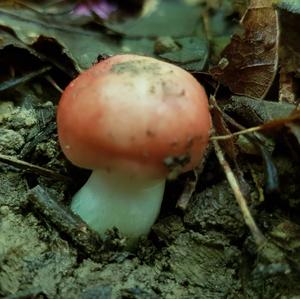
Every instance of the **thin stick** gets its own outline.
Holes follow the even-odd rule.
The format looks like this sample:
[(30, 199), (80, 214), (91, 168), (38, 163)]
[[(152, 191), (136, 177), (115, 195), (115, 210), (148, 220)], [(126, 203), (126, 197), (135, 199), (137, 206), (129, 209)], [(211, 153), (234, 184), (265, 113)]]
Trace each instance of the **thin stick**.
[(176, 204), (176, 208), (181, 209), (179, 210), (185, 211), (187, 208), (189, 202), (196, 188), (197, 183), (198, 179), (198, 175), (195, 169), (193, 172), (193, 178), (188, 178), (186, 182), (185, 183), (184, 189)]
[(253, 127), (249, 128), (236, 132), (227, 135), (217, 136), (213, 136), (209, 139), (212, 140), (226, 140), (234, 137), (239, 135), (243, 135), (255, 132), (260, 130), (263, 128), (260, 126), (255, 126), (257, 127)]
[(70, 178), (67, 177), (63, 175), (57, 173), (52, 170), (38, 166), (22, 160), (20, 160), (14, 157), (1, 154), (0, 155), (0, 162), (2, 162), (24, 170), (28, 172), (37, 173), (35, 174), (41, 175), (45, 177), (49, 177), (58, 180), (62, 180), (68, 182), (70, 182)]
[(84, 223), (80, 217), (73, 214), (71, 211), (60, 204), (53, 198), (52, 198), (48, 192), (39, 185), (30, 190), (28, 194), (28, 199), (34, 208), (37, 213), (46, 219), (50, 222), (62, 233), (70, 237), (73, 242), (80, 250), (84, 255), (88, 257), (92, 257), (96, 260), (100, 261), (101, 255), (102, 241), (98, 233), (90, 229), (86, 223)]
[(218, 159), (221, 166), (222, 166), (228, 181), (230, 185), (238, 204), (239, 204), (241, 210), (246, 224), (249, 228), (257, 245), (259, 248), (265, 244), (266, 240), (265, 238), (257, 226), (249, 210), (245, 199), (241, 191), (237, 180), (230, 166), (226, 160), (223, 153), (221, 148), (217, 140), (212, 140), (213, 145)]
[(50, 75), (46, 75), (48, 76), (45, 76), (46, 80), (58, 91), (62, 94), (63, 93), (63, 89), (60, 88), (60, 87), (54, 80)]
[(261, 125), (249, 128), (245, 128), (239, 124), (233, 119), (221, 110), (216, 101), (213, 97), (212, 98), (211, 96), (210, 101), (214, 107), (216, 109), (222, 114), (223, 118), (239, 129), (241, 130), (227, 135), (213, 136), (209, 139), (212, 140), (224, 140), (232, 138), (235, 136), (248, 134), (253, 133), (264, 130), (269, 130), (273, 128), (277, 128), (281, 126), (283, 126), (294, 121), (299, 121), (300, 119), (300, 114), (296, 112), (300, 109), (298, 107), (293, 111), (296, 113), (291, 114), (288, 116), (284, 118), (280, 118), (268, 121)]
[(39, 70), (32, 72), (28, 74), (23, 75), (20, 77), (14, 78), (4, 82), (0, 84), (0, 91), (3, 91), (11, 88), (29, 81), (35, 78), (36, 77), (41, 75), (51, 70), (51, 66), (47, 66)]

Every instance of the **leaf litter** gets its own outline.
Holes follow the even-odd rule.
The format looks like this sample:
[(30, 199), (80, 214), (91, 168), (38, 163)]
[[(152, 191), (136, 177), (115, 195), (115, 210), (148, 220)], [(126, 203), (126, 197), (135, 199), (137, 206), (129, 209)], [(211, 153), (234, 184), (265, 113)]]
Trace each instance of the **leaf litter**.
[[(50, 1), (0, 1), (0, 150), (0, 296), (6, 298), (242, 298), (295, 298), (300, 295), (299, 282), (300, 261), (299, 256), (300, 171), (299, 58), (299, 3), (291, 0), (208, 0), (87, 1)], [(192, 173), (183, 175), (168, 184), (161, 214), (148, 239), (141, 240), (137, 252), (124, 252), (124, 239), (115, 231), (109, 231), (105, 240), (99, 240), (66, 209), (71, 195), (82, 185), (88, 174), (74, 167), (67, 162), (59, 149), (55, 127), (55, 110), (61, 91), (72, 78), (101, 59), (118, 53), (136, 53), (156, 57), (181, 66), (193, 73), (210, 92), (214, 126), (214, 134), (204, 163)]]

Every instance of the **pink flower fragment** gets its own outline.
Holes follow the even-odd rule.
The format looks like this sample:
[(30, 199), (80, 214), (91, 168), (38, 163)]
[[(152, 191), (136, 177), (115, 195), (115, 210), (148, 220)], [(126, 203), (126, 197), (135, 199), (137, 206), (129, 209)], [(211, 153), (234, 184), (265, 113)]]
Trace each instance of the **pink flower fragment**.
[(107, 19), (110, 15), (110, 14), (118, 9), (117, 5), (109, 2), (106, 0), (87, 0), (78, 4), (74, 9), (72, 13), (79, 16), (91, 16), (92, 14), (93, 13), (103, 19)]

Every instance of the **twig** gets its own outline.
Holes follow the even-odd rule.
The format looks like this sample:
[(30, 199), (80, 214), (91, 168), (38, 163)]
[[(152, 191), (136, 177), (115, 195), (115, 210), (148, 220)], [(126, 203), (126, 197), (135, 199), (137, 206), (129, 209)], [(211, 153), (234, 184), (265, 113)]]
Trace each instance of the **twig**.
[(248, 226), (257, 245), (260, 249), (265, 243), (267, 241), (257, 226), (249, 210), (245, 199), (240, 189), (239, 185), (235, 176), (230, 166), (226, 160), (223, 153), (221, 148), (217, 140), (212, 140), (213, 145), (218, 159), (221, 166), (222, 166), (228, 181), (230, 185), (238, 204), (239, 204), (241, 210), (246, 224)]
[(84, 255), (92, 258), (95, 260), (100, 260), (101, 256), (100, 256), (102, 244), (103, 244), (99, 235), (94, 231), (89, 228), (88, 225), (83, 222), (81, 218), (75, 215), (69, 210), (60, 204), (46, 192), (47, 191), (38, 185), (30, 190), (28, 194), (28, 199), (31, 203), (36, 211), (41, 215), (48, 221), (50, 222), (62, 233), (69, 236), (74, 244), (77, 246)]
[(3, 91), (24, 83), (31, 80), (36, 77), (41, 75), (49, 71), (53, 67), (48, 66), (46, 67), (44, 67), (39, 70), (32, 72), (28, 74), (23, 75), (23, 76), (11, 79), (0, 84), (0, 91)]
[(232, 138), (235, 136), (248, 134), (253, 133), (264, 130), (269, 130), (273, 128), (279, 128), (285, 125), (294, 121), (299, 121), (300, 117), (300, 114), (296, 112), (298, 108), (295, 109), (293, 114), (289, 115), (288, 117), (275, 119), (268, 121), (261, 125), (249, 128), (246, 129), (234, 121), (234, 124), (232, 118), (231, 118), (222, 111), (220, 109), (217, 104), (215, 100), (211, 98), (211, 101), (216, 109), (222, 113), (222, 116), (232, 124), (233, 122), (233, 124), (240, 129), (240, 131), (229, 134), (228, 135), (216, 136), (211, 137), (211, 140), (224, 140)]
[[(264, 170), (266, 178), (266, 192), (270, 193), (278, 190), (279, 183), (278, 180), (278, 174), (273, 162), (268, 152), (265, 150), (264, 145), (261, 141), (260, 132), (255, 132), (265, 128), (265, 125), (254, 127), (247, 129), (234, 120), (234, 119), (222, 111), (217, 102), (215, 96), (210, 96), (210, 103), (214, 109), (221, 113), (224, 120), (228, 122), (233, 126), (241, 131), (227, 135), (221, 136), (212, 136), (210, 139), (211, 141), (224, 140), (228, 138), (231, 138), (236, 135), (243, 134), (250, 134), (246, 136), (257, 148), (260, 152), (264, 162)], [(293, 115), (293, 120), (295, 117)], [(298, 117), (296, 114), (296, 118)]]
[(25, 159), (27, 155), (29, 155), (35, 148), (38, 144), (44, 142), (44, 141), (48, 141), (51, 135), (56, 132), (56, 123), (57, 122), (53, 121), (52, 115), (51, 117), (46, 117), (48, 118), (45, 122), (43, 115), (43, 113), (40, 118), (39, 116), (40, 122), (39, 130), (33, 137), (32, 135), (29, 141), (24, 145), (21, 151), (18, 156), (21, 160)]
[(184, 189), (178, 200), (177, 199), (176, 208), (177, 208), (183, 211), (187, 209), (189, 202), (192, 197), (192, 196), (196, 189), (196, 187), (198, 183), (199, 177), (203, 171), (205, 165), (207, 160), (207, 158), (210, 154), (212, 150), (212, 146), (209, 145), (205, 153), (203, 158), (198, 166), (196, 166), (196, 167), (188, 178), (185, 183)]
[(0, 162), (2, 162), (13, 166), (23, 170), (41, 175), (45, 177), (49, 177), (58, 180), (62, 180), (68, 182), (72, 181), (67, 177), (63, 175), (57, 173), (52, 170), (38, 166), (22, 160), (20, 160), (11, 156), (0, 154)]
[(63, 93), (63, 89), (60, 88), (60, 87), (54, 80), (50, 75), (46, 75), (48, 76), (45, 76), (46, 80), (60, 93), (62, 94)]
[(197, 183), (198, 179), (198, 175), (195, 169), (193, 172), (193, 177), (189, 177), (186, 181), (185, 184), (184, 189), (176, 204), (176, 208), (181, 209), (179, 210), (185, 211), (187, 208), (189, 202), (196, 188)]
[(251, 133), (258, 131), (262, 129), (262, 126), (255, 126), (257, 127), (253, 127), (249, 128), (236, 132), (227, 135), (217, 136), (213, 136), (209, 139), (212, 140), (226, 140), (234, 137), (239, 135), (243, 135)]

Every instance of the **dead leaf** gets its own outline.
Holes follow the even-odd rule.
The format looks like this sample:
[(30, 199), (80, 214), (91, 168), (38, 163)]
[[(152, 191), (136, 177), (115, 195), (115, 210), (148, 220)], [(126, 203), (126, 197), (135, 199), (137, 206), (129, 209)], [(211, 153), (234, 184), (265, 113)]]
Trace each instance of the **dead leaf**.
[(118, 52), (117, 41), (98, 31), (97, 32), (66, 24), (65, 22), (59, 22), (59, 20), (50, 14), (43, 14), (31, 9), (21, 6), (7, 3), (0, 5), (0, 25), (13, 30), (19, 39), (25, 44), (30, 46), (37, 42), (41, 37), (56, 41), (62, 48), (65, 54), (73, 61), (78, 72), (88, 68), (97, 61), (97, 57), (101, 54), (105, 54), (110, 55)]
[(25, 49), (33, 55), (36, 56), (41, 59), (40, 55), (33, 49), (29, 47), (23, 43), (11, 34), (8, 33), (3, 30), (0, 30), (0, 48), (1, 50), (7, 47), (8, 46), (12, 46), (18, 48)]
[[(224, 120), (221, 113), (218, 109), (214, 108), (212, 111), (212, 117), (214, 126), (216, 133), (216, 135), (224, 135), (231, 134), (230, 130), (228, 129), (227, 125)], [(238, 152), (235, 144), (235, 140), (236, 139), (232, 138), (224, 141), (220, 141), (221, 144), (223, 149), (230, 158), (230, 159), (235, 161), (237, 157)]]
[(241, 96), (234, 96), (228, 101), (227, 101), (224, 107), (224, 112), (231, 114), (237, 115), (239, 120), (246, 126), (253, 127), (275, 119), (288, 117), (296, 108), (295, 105), (284, 102), (275, 102), (263, 100), (259, 101), (247, 97)]
[(158, 0), (155, 6), (149, 13), (145, 14), (138, 18), (127, 19), (123, 22), (104, 22), (105, 26), (115, 32), (132, 37), (147, 37), (168, 36), (177, 37), (190, 36), (194, 35), (195, 30), (201, 30), (201, 22), (199, 22), (200, 12), (200, 5), (187, 5), (184, 0), (175, 0), (169, 1)]
[(178, 64), (186, 69), (191, 70), (203, 70), (208, 58), (209, 51), (209, 47), (208, 42), (206, 38), (200, 38), (198, 35), (193, 37), (187, 37), (176, 39), (176, 43), (180, 46), (176, 51), (171, 51), (158, 55), (160, 57), (170, 61), (170, 62)]
[[(209, 49), (200, 12), (201, 7), (197, 5), (186, 4), (184, 0), (159, 1), (154, 11), (138, 18), (128, 18), (123, 22), (111, 23), (107, 21), (100, 26), (93, 24), (93, 29), (81, 26), (80, 18), (75, 18), (70, 12), (70, 4), (63, 3), (57, 13), (52, 4), (47, 10), (42, 3), (19, 4), (12, 1), (0, 2), (0, 26), (12, 30), (21, 41), (29, 47), (35, 46), (40, 42), (49, 41), (60, 48), (63, 53), (72, 61), (77, 71), (81, 72), (97, 62), (98, 58), (123, 53), (132, 53), (162, 58), (194, 72), (202, 71), (207, 61)], [(152, 36), (173, 36), (178, 48), (176, 52), (166, 52), (161, 55), (155, 55), (155, 45), (156, 41)], [(66, 5), (66, 12), (62, 13), (64, 5)], [(108, 35), (106, 28), (110, 33)], [(49, 52), (44, 54), (48, 56)], [(143, 38), (138, 37), (140, 34)]]
[(249, 7), (241, 21), (244, 29), (243, 34), (235, 34), (232, 38), (231, 42), (224, 50), (222, 54), (222, 58), (217, 66), (210, 70), (213, 76), (224, 85), (228, 87), (233, 93), (247, 96), (258, 99), (263, 99), (270, 87), (276, 74), (278, 63), (278, 53), (279, 31), (278, 17), (275, 8), (273, 8), (271, 0), (252, 0)]

